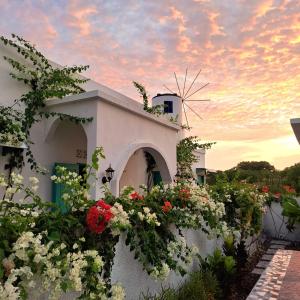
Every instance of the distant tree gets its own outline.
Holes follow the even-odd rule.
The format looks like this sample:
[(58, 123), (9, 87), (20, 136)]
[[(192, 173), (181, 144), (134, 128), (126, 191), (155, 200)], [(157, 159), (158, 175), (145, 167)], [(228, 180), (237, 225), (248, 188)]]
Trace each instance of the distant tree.
[(300, 163), (297, 163), (292, 166), (285, 168), (282, 172), (281, 170), (281, 175), (283, 179), (283, 183), (291, 186), (295, 188), (298, 195), (299, 193), (300, 195)]
[(275, 167), (268, 162), (266, 161), (242, 161), (244, 162), (240, 162), (236, 167), (236, 169), (245, 170), (258, 170), (256, 171), (264, 170), (275, 171)]

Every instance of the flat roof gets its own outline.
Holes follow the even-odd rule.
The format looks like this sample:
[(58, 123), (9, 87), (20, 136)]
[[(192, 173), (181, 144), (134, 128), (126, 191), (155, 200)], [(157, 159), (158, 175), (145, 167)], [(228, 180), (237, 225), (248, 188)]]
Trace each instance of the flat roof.
[(152, 98), (154, 98), (162, 96), (172, 96), (181, 97), (175, 93), (161, 93), (163, 94), (159, 93), (157, 95)]
[(160, 124), (160, 125), (165, 126), (178, 131), (180, 130), (180, 126), (173, 123), (164, 115), (160, 116), (156, 116), (152, 114), (145, 111), (142, 104), (136, 101), (117, 92), (109, 93), (111, 89), (105, 90), (94, 90), (85, 92), (78, 94), (67, 96), (61, 99), (55, 99), (47, 100), (46, 106), (51, 107), (51, 106), (68, 105), (75, 102), (90, 100), (100, 101), (104, 101), (112, 105), (116, 106), (132, 113), (138, 115), (142, 116), (147, 119)]

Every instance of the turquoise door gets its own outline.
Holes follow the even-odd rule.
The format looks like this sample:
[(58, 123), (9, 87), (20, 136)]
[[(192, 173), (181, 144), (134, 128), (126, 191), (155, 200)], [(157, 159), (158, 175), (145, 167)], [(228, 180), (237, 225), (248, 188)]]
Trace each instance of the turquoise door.
[[(67, 192), (68, 192), (68, 187), (61, 183), (58, 183), (52, 182), (52, 202), (55, 203), (62, 213), (66, 213), (69, 209), (65, 203), (62, 198), (62, 195)], [(55, 163), (54, 166), (53, 171), (53, 175), (57, 175), (56, 166), (60, 166), (64, 167), (70, 171), (75, 172), (79, 175), (80, 165), (78, 164), (73, 164), (59, 163)]]
[(160, 172), (158, 171), (152, 171), (153, 177), (153, 185), (158, 185), (162, 182), (162, 178)]

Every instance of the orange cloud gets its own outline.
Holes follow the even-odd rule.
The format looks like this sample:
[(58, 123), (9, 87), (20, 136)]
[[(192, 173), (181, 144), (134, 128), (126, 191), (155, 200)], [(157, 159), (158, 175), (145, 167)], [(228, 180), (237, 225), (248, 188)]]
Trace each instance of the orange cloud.
[[(200, 82), (210, 82), (209, 86), (192, 97), (213, 99), (208, 103), (191, 103), (192, 107), (204, 118), (203, 122), (189, 110), (188, 117), (193, 130), (190, 134), (196, 134), (206, 140), (217, 140), (219, 144), (208, 153), (208, 167), (224, 168), (232, 166), (240, 160), (258, 159), (271, 160), (280, 168), (297, 160), (298, 145), (292, 142), (293, 135), (289, 123), (290, 117), (300, 117), (300, 44), (299, 33), (300, 1), (245, 0), (225, 1), (210, 0), (178, 1), (145, 1), (139, 2), (132, 0), (101, 1), (101, 5), (95, 0), (72, 0), (58, 4), (54, 1), (31, 1), (21, 2), (0, 0), (3, 17), (0, 20), (0, 27), (4, 33), (16, 32), (33, 41), (53, 59), (63, 64), (87, 64), (91, 66), (88, 75), (100, 82), (140, 101), (139, 96), (130, 81), (135, 80), (142, 82), (147, 88), (150, 95), (166, 91), (163, 87), (164, 83), (176, 93), (177, 89), (173, 74), (174, 70), (178, 75), (179, 80), (183, 85), (185, 68), (189, 67), (189, 74), (194, 74), (201, 68), (203, 71), (193, 90), (200, 86)], [(193, 79), (192, 75), (188, 77), (188, 84)]]

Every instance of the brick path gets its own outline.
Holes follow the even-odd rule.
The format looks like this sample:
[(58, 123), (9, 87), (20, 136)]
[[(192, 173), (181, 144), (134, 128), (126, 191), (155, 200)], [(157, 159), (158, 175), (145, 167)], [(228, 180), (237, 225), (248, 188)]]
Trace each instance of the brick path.
[(264, 271), (249, 295), (247, 300), (300, 300), (300, 251), (295, 251), (280, 249), (278, 249), (275, 254), (268, 266)]
[(280, 290), (278, 299), (283, 300), (289, 300), (300, 299), (300, 251), (293, 251), (292, 254), (289, 265)]

